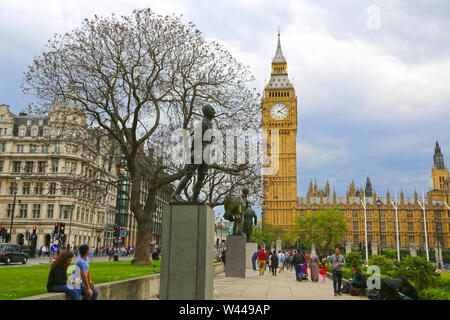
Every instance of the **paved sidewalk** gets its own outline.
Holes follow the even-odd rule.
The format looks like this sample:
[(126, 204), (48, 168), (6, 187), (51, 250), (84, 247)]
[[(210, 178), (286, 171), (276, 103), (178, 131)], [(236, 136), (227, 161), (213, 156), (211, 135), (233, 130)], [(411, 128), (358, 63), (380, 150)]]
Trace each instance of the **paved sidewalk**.
[(305, 281), (299, 282), (296, 281), (294, 271), (283, 271), (274, 276), (267, 270), (263, 276), (259, 276), (258, 272), (251, 269), (247, 269), (246, 274), (246, 278), (229, 277), (225, 277), (225, 273), (217, 274), (214, 278), (214, 299), (217, 300), (367, 300), (367, 296), (352, 296), (348, 294), (344, 294), (341, 296), (334, 296), (332, 280), (326, 277), (326, 283)]

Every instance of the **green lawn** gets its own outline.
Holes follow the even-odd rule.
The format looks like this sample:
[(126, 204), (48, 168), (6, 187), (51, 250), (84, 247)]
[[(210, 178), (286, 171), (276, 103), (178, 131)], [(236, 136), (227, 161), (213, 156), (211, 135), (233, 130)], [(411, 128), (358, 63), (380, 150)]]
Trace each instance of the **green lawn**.
[(450, 272), (442, 272), (441, 274), (441, 278), (446, 280), (450, 280)]
[[(0, 300), (12, 300), (40, 294), (47, 293), (46, 287), (50, 268), (50, 265), (40, 265), (36, 266), (12, 267), (0, 268)], [(152, 261), (152, 266), (131, 265), (129, 261), (120, 261), (118, 262), (92, 262), (90, 265), (91, 274), (93, 283), (96, 284), (121, 280), (152, 274), (156, 271), (160, 273), (160, 261)], [(74, 264), (71, 264), (68, 271), (72, 270)]]

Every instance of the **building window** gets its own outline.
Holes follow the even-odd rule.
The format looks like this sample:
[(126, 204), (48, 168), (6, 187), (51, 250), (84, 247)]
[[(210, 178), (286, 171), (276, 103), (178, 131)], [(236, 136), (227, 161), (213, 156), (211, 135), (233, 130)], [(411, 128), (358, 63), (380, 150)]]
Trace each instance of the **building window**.
[(18, 186), (17, 182), (11, 182), (10, 185), (10, 194), (12, 195), (17, 192)]
[(45, 129), (44, 131), (44, 135), (45, 137), (49, 137), (50, 136), (50, 132), (49, 129)]
[(413, 214), (412, 211), (407, 211), (407, 218), (413, 218)]
[(381, 229), (382, 231), (386, 231), (386, 222), (381, 222)]
[(26, 137), (30, 137), (31, 135), (31, 128), (26, 128)]
[(55, 153), (60, 153), (60, 144), (58, 143), (56, 144), (55, 145)]
[(54, 205), (52, 204), (48, 204), (47, 209), (47, 217), (49, 218), (53, 218)]
[(40, 218), (40, 211), (41, 205), (39, 204), (33, 204), (33, 210), (32, 212), (33, 218)]
[(23, 128), (19, 130), (19, 137), (24, 137), (25, 135), (25, 128), (24, 130)]
[(353, 211), (352, 216), (354, 218), (358, 218), (358, 212), (357, 211)]
[(42, 153), (48, 153), (49, 151), (49, 146), (47, 145), (42, 145), (41, 150), (42, 148)]
[(23, 192), (21, 192), (25, 195), (29, 195), (30, 193), (30, 184), (29, 182), (25, 182), (24, 184), (23, 182)]
[(442, 211), (435, 211), (435, 218), (437, 219), (441, 219), (441, 215), (442, 217), (441, 212)]
[(38, 172), (41, 173), (45, 173), (46, 169), (46, 162), (44, 161), (39, 161), (38, 164)]
[(371, 216), (372, 216), (370, 211), (367, 211), (367, 218), (371, 218)]
[(4, 162), (2, 159), (0, 162), (0, 172), (3, 172), (3, 168)]
[(0, 122), (5, 122), (5, 115), (1, 115)]
[(28, 119), (26, 123), (28, 125), (26, 126), (31, 126), (32, 124), (32, 120), (30, 119)]
[(58, 173), (58, 160), (54, 160), (53, 162), (52, 160), (52, 172), (56, 173), (57, 171)]
[(38, 146), (36, 145), (30, 145), (30, 153), (37, 153), (38, 151)]
[(413, 222), (408, 222), (408, 232), (414, 232), (414, 226)]
[(33, 165), (34, 165), (33, 161), (26, 161), (25, 164), (25, 172), (28, 173), (32, 173), (33, 171)]
[(33, 128), (32, 131), (32, 137), (36, 137), (38, 134), (38, 129), (37, 128)]
[(371, 222), (367, 222), (367, 229), (368, 231), (372, 231), (372, 226)]
[(27, 218), (27, 214), (28, 204), (20, 204), (20, 207), (19, 218)]
[(51, 195), (55, 195), (56, 193), (56, 183), (50, 183), (49, 194)]
[(20, 173), (21, 169), (21, 162), (19, 161), (14, 161), (13, 164), (13, 172), (16, 173)]
[(44, 124), (44, 120), (43, 119), (39, 119), (38, 125), (41, 126), (45, 125)]
[(43, 191), (43, 183), (36, 183), (35, 186), (35, 192), (33, 192), (37, 195), (41, 195)]
[(12, 213), (13, 213), (13, 207), (14, 205), (12, 204), (8, 204), (7, 207), (7, 218), (10, 218)]
[(38, 136), (41, 137), (43, 136), (43, 133), (44, 131), (42, 127), (39, 127), (38, 130)]
[(353, 230), (357, 230), (355, 231), (359, 230), (358, 227), (358, 222), (356, 221), (354, 222), (353, 223)]
[(1, 152), (6, 152), (6, 143), (2, 143), (0, 146), (1, 150)]
[(19, 153), (23, 153), (24, 151), (24, 145), (17, 145), (17, 152)]
[(68, 219), (68, 215), (70, 206), (68, 205), (61, 205), (60, 208), (60, 213), (59, 218), (62, 219)]

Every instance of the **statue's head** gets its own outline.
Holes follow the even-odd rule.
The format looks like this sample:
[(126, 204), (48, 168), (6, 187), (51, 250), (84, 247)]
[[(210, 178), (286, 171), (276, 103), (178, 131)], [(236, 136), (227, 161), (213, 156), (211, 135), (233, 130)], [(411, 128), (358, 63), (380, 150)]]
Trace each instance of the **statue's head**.
[(207, 104), (202, 107), (202, 111), (205, 116), (212, 119), (213, 118), (215, 117), (215, 111), (213, 107), (211, 105)]
[(245, 196), (247, 196), (249, 193), (249, 189), (245, 188), (242, 190), (242, 191)]

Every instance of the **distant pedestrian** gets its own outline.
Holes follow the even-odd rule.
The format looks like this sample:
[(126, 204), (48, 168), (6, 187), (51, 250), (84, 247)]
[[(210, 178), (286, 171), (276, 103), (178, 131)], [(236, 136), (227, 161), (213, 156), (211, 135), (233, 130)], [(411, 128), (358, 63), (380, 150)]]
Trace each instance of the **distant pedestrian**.
[(294, 262), (293, 258), (294, 254), (295, 252), (296, 254), (296, 251), (292, 252), (291, 250), (289, 253), (289, 267), (291, 272), (293, 270)]
[(284, 253), (280, 250), (279, 249), (278, 257), (280, 268), (279, 273), (281, 273), (283, 271), (284, 267), (285, 258), (284, 257)]
[(252, 259), (252, 266), (254, 271), (258, 270), (257, 269), (256, 264), (256, 262), (258, 258), (259, 252), (257, 251), (253, 254)]
[[(66, 251), (59, 254), (51, 265), (50, 271), (47, 284), (47, 292), (63, 292), (67, 294), (71, 300), (80, 300), (80, 290), (75, 288), (69, 288), (67, 285), (67, 269), (71, 262), (73, 257), (73, 253), (69, 251)], [(72, 280), (72, 284), (76, 284), (74, 280)]]
[(295, 249), (294, 253), (293, 260), (296, 278), (297, 281), (300, 282), (302, 281), (303, 273), (303, 264), (307, 263), (305, 257), (302, 252), (297, 252)]
[(337, 296), (337, 295), (341, 296), (342, 275), (343, 275), (342, 267), (346, 265), (345, 259), (341, 254), (340, 256), (340, 251), (339, 247), (336, 247), (335, 252), (336, 253), (329, 258), (329, 263), (331, 266), (333, 270), (332, 272), (333, 276), (333, 283), (334, 295)]
[(264, 248), (261, 248), (260, 252), (258, 256), (259, 266), (259, 276), (264, 275), (265, 268), (266, 262), (267, 253), (265, 252)]
[(91, 279), (91, 275), (89, 265), (90, 264), (89, 257), (90, 251), (88, 245), (84, 244), (79, 247), (80, 256), (77, 260), (75, 266), (80, 269), (81, 279), (81, 295), (83, 298), (83, 300), (96, 300), (98, 296), (98, 292), (95, 287)]
[(319, 257), (313, 252), (310, 257), (309, 261), (310, 265), (311, 281), (313, 282), (317, 282), (319, 279), (319, 266), (320, 262), (319, 261)]
[(319, 272), (322, 277), (322, 282), (325, 282), (325, 277), (327, 270), (326, 266), (324, 262), (322, 262), (321, 265)]
[(266, 258), (266, 264), (269, 268), (269, 272), (271, 272), (272, 261), (271, 257), (272, 259), (272, 252), (269, 252), (267, 257)]
[(110, 248), (109, 253), (109, 257), (108, 262), (111, 261), (112, 258), (114, 261), (115, 249), (113, 248), (114, 247)]
[(276, 273), (278, 268), (278, 264), (279, 260), (275, 250), (274, 250), (271, 257), (271, 261), (272, 275), (276, 276)]

